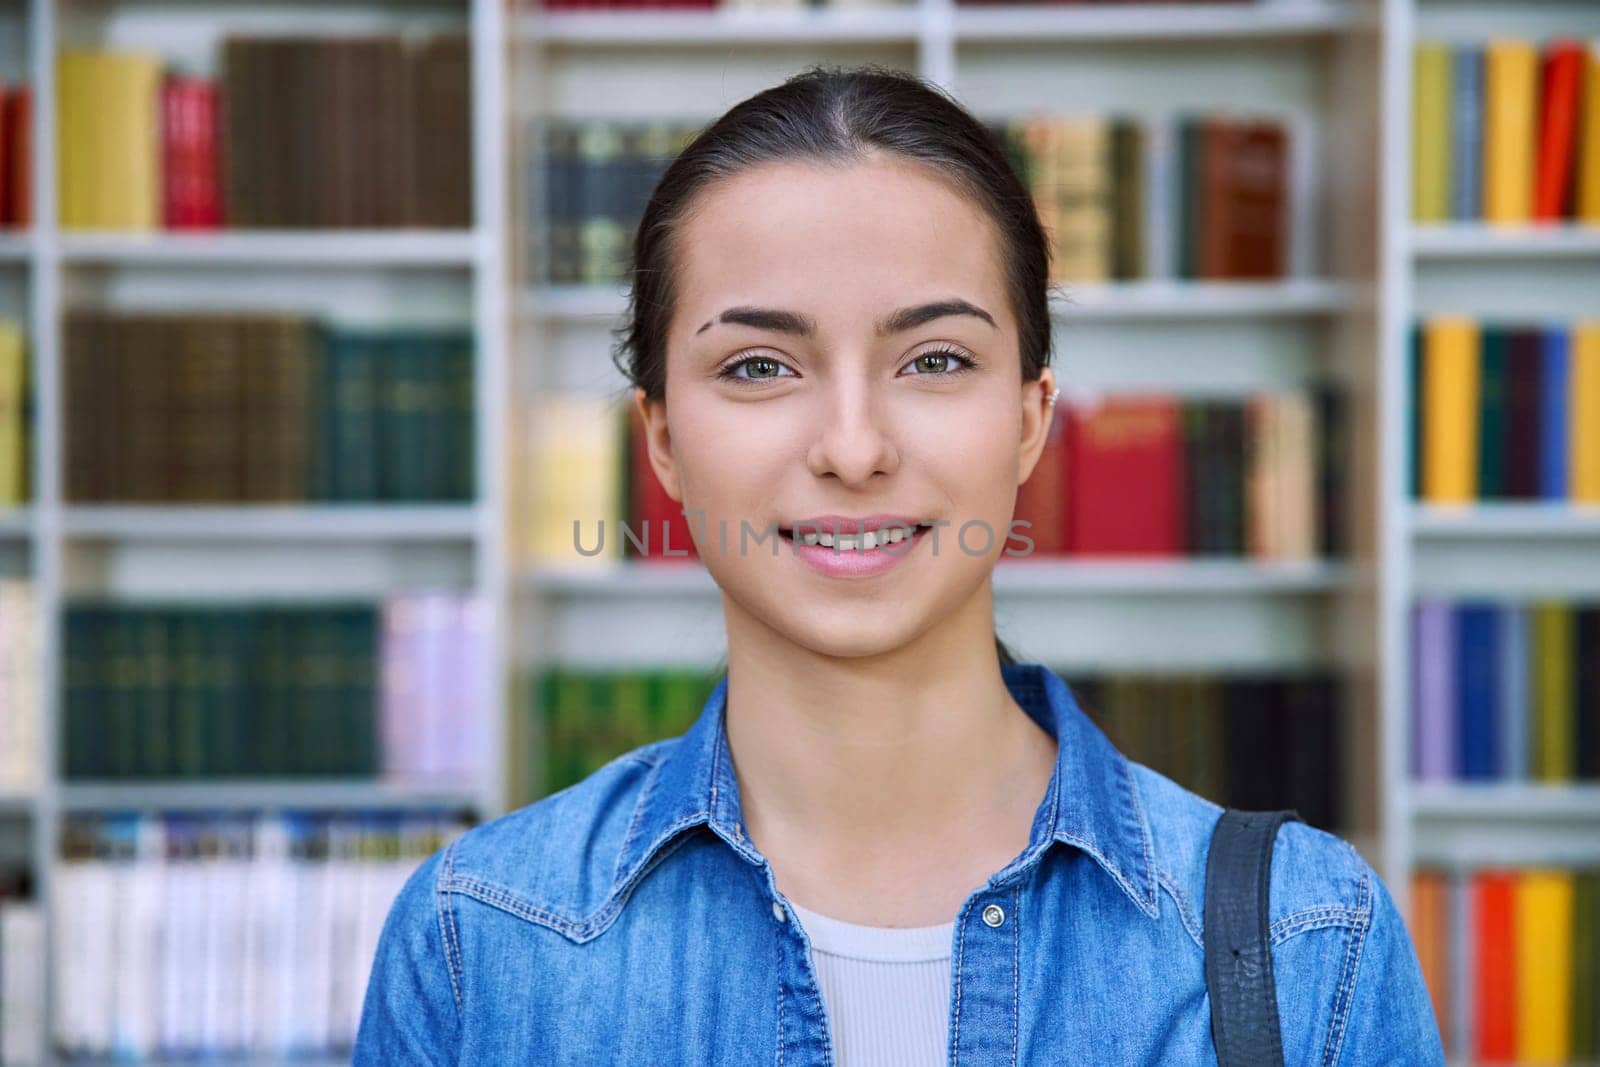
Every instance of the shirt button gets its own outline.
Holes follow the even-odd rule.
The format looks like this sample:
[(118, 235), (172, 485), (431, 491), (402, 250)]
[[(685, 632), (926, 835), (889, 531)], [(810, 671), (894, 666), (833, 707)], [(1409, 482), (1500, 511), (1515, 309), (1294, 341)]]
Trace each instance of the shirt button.
[(780, 922), (786, 921), (786, 913), (780, 902), (774, 900), (771, 905), (773, 914), (776, 920)]
[(1002, 925), (1005, 919), (1004, 909), (995, 904), (990, 904), (982, 910), (982, 920), (991, 927), (998, 927)]

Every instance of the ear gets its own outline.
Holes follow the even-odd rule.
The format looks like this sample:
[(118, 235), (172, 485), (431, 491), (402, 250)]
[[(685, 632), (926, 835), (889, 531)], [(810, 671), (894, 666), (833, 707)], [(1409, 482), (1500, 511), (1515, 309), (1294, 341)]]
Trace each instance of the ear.
[(1022, 416), (1018, 458), (1018, 485), (1025, 483), (1030, 476), (1044, 448), (1059, 403), (1053, 404), (1047, 400), (1056, 387), (1053, 369), (1046, 367), (1041, 372), (1039, 379), (1022, 383)]
[(665, 399), (649, 399), (644, 390), (636, 387), (632, 391), (632, 403), (642, 424), (650, 463), (665, 492), (676, 503), (683, 503), (672, 451)]

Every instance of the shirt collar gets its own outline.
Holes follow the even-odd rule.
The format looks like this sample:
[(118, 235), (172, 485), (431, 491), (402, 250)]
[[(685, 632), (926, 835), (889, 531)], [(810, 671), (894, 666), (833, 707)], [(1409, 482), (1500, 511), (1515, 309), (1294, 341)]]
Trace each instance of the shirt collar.
[[(1059, 841), (1085, 852), (1147, 916), (1157, 917), (1156, 886), (1149, 829), (1130, 763), (1078, 706), (1067, 684), (1049, 668), (1033, 662), (1001, 665), (1002, 676), (1015, 701), (1058, 742), (1058, 758), (1044, 796), (1035, 813), (1026, 850), (988, 881), (991, 888), (1020, 877), (1038, 862), (1049, 845)], [(616, 891), (632, 883), (665, 845), (679, 834), (702, 822), (751, 864), (766, 863), (745, 832), (738, 788), (723, 724), (728, 680), (724, 675), (706, 701), (698, 719), (676, 744), (670, 745), (645, 782), (617, 867)]]

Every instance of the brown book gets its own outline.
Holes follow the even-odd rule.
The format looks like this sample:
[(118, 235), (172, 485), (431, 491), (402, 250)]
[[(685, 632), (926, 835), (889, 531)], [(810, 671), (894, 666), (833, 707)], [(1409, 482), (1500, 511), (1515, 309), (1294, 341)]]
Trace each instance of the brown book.
[(402, 227), (407, 223), (409, 174), (411, 170), (413, 107), (406, 43), (398, 37), (385, 37), (378, 40), (375, 52), (374, 81), (379, 105), (373, 113), (378, 131), (378, 144), (381, 162), (377, 183), (375, 225), (386, 228)]
[(355, 210), (354, 182), (357, 147), (352, 134), (358, 122), (353, 110), (355, 102), (353, 44), (349, 37), (330, 39), (323, 55), (325, 86), (320, 129), (324, 166), (318, 199), (321, 224), (327, 227), (346, 227)]
[(1146, 275), (1144, 222), (1146, 196), (1144, 131), (1140, 124), (1131, 120), (1118, 120), (1111, 126), (1112, 212), (1112, 277), (1118, 280), (1140, 279)]
[(310, 324), (306, 318), (291, 314), (261, 314), (243, 318), (235, 325), (241, 357), (242, 400), (240, 463), (244, 497), (254, 501), (286, 502), (308, 499), (309, 432), (313, 415), (311, 399)]
[(1255, 121), (1238, 124), (1233, 134), (1227, 168), (1228, 228), (1225, 272), (1220, 276), (1239, 279), (1281, 278), (1286, 271), (1287, 133), (1277, 122)]
[(1108, 124), (1100, 117), (1067, 118), (1057, 119), (1055, 193), (1058, 208), (1055, 241), (1058, 254), (1056, 280), (1075, 282), (1098, 282), (1108, 280), (1111, 268), (1110, 141)]
[(113, 469), (116, 476), (110, 488), (111, 499), (147, 503), (164, 502), (172, 499), (170, 476), (172, 468), (170, 396), (174, 365), (171, 316), (159, 314), (119, 314), (113, 321), (115, 358), (120, 365), (120, 393), (115, 399), (126, 406), (126, 430), (117, 444)]
[(1212, 117), (1200, 121), (1198, 135), (1199, 144), (1195, 178), (1197, 186), (1195, 193), (1196, 221), (1195, 266), (1197, 279), (1214, 280), (1229, 277), (1229, 256), (1232, 238), (1234, 204), (1229, 192), (1231, 177), (1231, 156), (1236, 151), (1237, 127), (1227, 119)]
[(256, 100), (255, 83), (261, 47), (258, 41), (230, 35), (223, 42), (220, 84), (222, 92), (221, 150), (226, 224), (231, 228), (252, 228), (260, 225), (259, 185), (261, 170), (259, 155), (260, 143), (259, 117), (255, 109)]
[(119, 407), (111, 401), (119, 394), (110, 337), (103, 312), (75, 308), (65, 313), (62, 324), (64, 420), (65, 429), (64, 488), (65, 499), (73, 503), (101, 501), (108, 498), (108, 457), (113, 454)]
[(407, 213), (409, 224), (426, 227), (465, 228), (472, 226), (472, 127), (470, 49), (466, 34), (444, 34), (428, 39), (412, 51), (408, 64), (412, 89), (411, 158)]
[(240, 436), (240, 360), (230, 316), (210, 314), (176, 318), (171, 325), (173, 337), (172, 500), (211, 503), (236, 502), (240, 496), (239, 462)]

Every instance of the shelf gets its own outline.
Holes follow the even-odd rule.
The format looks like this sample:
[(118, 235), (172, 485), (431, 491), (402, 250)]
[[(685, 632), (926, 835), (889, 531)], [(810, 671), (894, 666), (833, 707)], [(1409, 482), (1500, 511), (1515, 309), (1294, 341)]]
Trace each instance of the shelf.
[(1450, 224), (1411, 227), (1411, 246), (1413, 253), (1418, 259), (1522, 259), (1552, 257), (1600, 257), (1600, 227), (1585, 227), (1554, 223), (1544, 227), (1523, 226), (1499, 227), (1483, 224)]
[(1487, 503), (1451, 508), (1434, 505), (1413, 505), (1410, 516), (1410, 525), (1414, 536), (1439, 539), (1520, 539), (1565, 540), (1584, 538), (1600, 541), (1600, 506), (1579, 507), (1559, 502), (1546, 503)]
[(1308, 2), (1235, 3), (1082, 8), (1062, 6), (958, 5), (953, 17), (957, 41), (1089, 41), (1158, 39), (1183, 41), (1303, 37), (1336, 33), (1353, 25), (1356, 17), (1348, 4)]
[(1590, 822), (1600, 821), (1600, 786), (1592, 782), (1557, 784), (1486, 782), (1430, 782), (1410, 785), (1408, 793), (1411, 810), (1419, 819), (1512, 820), (1567, 821)]
[(30, 509), (22, 508), (19, 509), (0, 510), (0, 540), (17, 539), (26, 539), (32, 535), (32, 513)]
[(478, 511), (473, 505), (338, 505), (316, 506), (271, 504), (231, 506), (70, 506), (63, 511), (62, 528), (65, 536), (89, 539), (116, 540), (250, 541), (428, 541), (473, 539), (478, 529)]
[(31, 234), (17, 231), (0, 231), (0, 263), (15, 262), (26, 263), (30, 258), (33, 246)]
[(66, 782), (60, 787), (61, 809), (73, 812), (120, 810), (161, 811), (248, 810), (410, 810), (479, 808), (480, 796), (469, 787), (412, 785), (383, 781), (339, 779), (285, 779), (165, 781), (161, 782), (119, 781)]
[(153, 232), (149, 233), (67, 232), (59, 237), (63, 261), (70, 264), (164, 264), (469, 266), (473, 261), (478, 241), (472, 231), (407, 230), (391, 231), (306, 230), (302, 231), (218, 231), (206, 233)]
[(648, 46), (653, 45), (714, 46), (736, 44), (912, 43), (918, 36), (921, 15), (915, 6), (868, 9), (773, 10), (710, 10), (660, 11), (648, 10), (526, 12), (516, 18), (517, 37), (524, 42), (574, 46)]
[(31, 793), (22, 793), (0, 790), (0, 818), (13, 817), (27, 817), (33, 814), (37, 801), (36, 797)]
[(1339, 313), (1353, 306), (1356, 292), (1348, 284), (1318, 279), (1292, 279), (1273, 282), (1148, 281), (1069, 287), (1066, 301), (1052, 300), (1052, 315), (1065, 320), (1139, 318), (1219, 318), (1280, 317)]
[[(1064, 321), (1121, 319), (1282, 317), (1339, 313), (1353, 307), (1357, 295), (1352, 285), (1317, 279), (1296, 279), (1279, 282), (1209, 282), (1145, 281), (1115, 284), (1067, 285), (1067, 299), (1052, 299), (1052, 315)], [(554, 285), (523, 289), (518, 309), (526, 316), (554, 321), (614, 321), (626, 312), (626, 290), (615, 286)]]
[(1476, 867), (1585, 866), (1600, 864), (1600, 785), (1589, 781), (1569, 784), (1429, 782), (1401, 787), (1401, 800), (1408, 805), (1414, 826), (1410, 858), (1413, 863), (1471, 869)]
[[(1013, 598), (1082, 594), (1292, 594), (1332, 592), (1348, 581), (1348, 569), (1337, 562), (1271, 562), (1180, 560), (1040, 561), (1001, 563), (995, 569), (994, 588), (998, 597)], [(708, 572), (698, 564), (636, 563), (607, 568), (536, 567), (525, 576), (525, 586), (536, 591), (567, 597), (610, 598), (712, 596), (718, 591)]]

